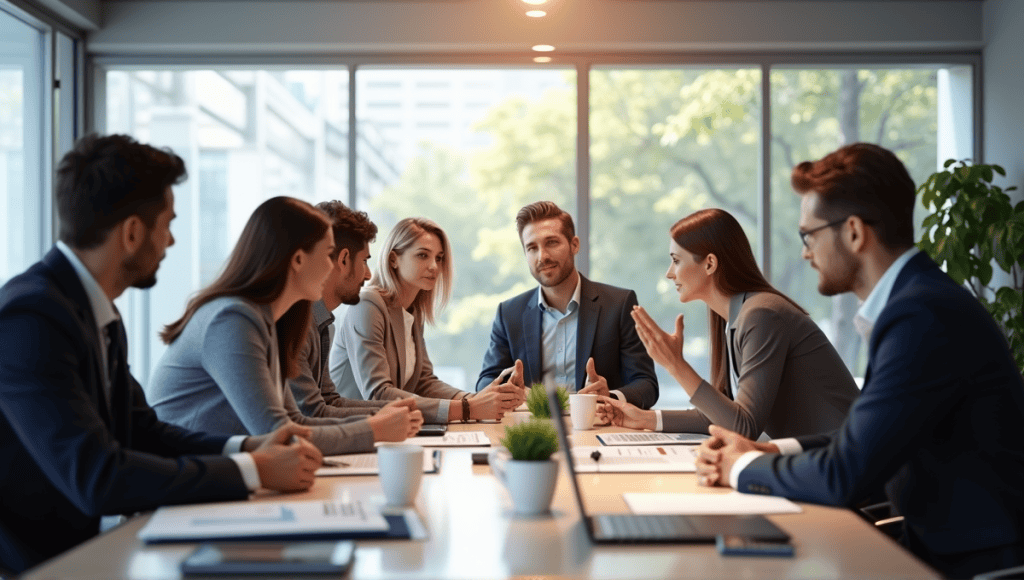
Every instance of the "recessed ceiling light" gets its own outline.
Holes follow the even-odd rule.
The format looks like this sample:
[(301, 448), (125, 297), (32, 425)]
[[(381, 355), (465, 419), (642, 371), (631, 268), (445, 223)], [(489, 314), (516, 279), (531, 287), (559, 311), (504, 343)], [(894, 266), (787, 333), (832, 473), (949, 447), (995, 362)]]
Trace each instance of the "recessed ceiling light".
[(552, 61), (552, 58), (547, 56), (537, 56), (539, 57), (534, 57), (533, 61), (536, 63), (548, 63)]
[(539, 52), (550, 52), (555, 50), (555, 47), (551, 45), (536, 45), (532, 47), (532, 50)]
[(546, 12), (542, 10), (531, 10), (526, 12), (526, 16), (531, 17), (538, 18), (546, 16)]
[(541, 5), (545, 4), (549, 0), (521, 0), (525, 3), (531, 5)]

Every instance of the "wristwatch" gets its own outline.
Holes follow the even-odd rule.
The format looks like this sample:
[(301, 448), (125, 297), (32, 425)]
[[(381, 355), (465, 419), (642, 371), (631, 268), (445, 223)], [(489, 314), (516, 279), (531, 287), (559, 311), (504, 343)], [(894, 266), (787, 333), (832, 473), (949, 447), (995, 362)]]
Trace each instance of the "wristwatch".
[(470, 419), (470, 405), (468, 401), (470, 394), (468, 393), (462, 397), (462, 419), (461, 419), (463, 423), (468, 423)]

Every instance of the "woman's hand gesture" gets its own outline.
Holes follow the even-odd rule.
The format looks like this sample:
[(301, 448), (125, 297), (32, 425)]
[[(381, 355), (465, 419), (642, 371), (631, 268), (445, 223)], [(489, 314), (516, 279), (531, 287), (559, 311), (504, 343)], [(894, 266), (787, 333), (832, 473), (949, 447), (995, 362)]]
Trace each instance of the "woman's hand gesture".
[(662, 330), (646, 311), (643, 307), (638, 305), (633, 307), (631, 314), (635, 322), (636, 330), (647, 352), (653, 361), (671, 371), (684, 360), (682, 353), (684, 334), (684, 318), (682, 314), (677, 315), (674, 334), (669, 334)]

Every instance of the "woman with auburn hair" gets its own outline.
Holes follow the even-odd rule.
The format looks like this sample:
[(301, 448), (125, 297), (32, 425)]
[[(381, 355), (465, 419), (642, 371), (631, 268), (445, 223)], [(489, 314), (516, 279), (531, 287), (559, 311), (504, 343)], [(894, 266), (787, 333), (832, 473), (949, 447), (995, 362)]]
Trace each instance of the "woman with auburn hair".
[(666, 277), (674, 282), (681, 302), (701, 300), (708, 306), (711, 349), (712, 383), (703, 380), (683, 357), (683, 315), (677, 315), (675, 334), (665, 333), (639, 305), (632, 313), (640, 337), (652, 359), (670, 372), (689, 396), (694, 409), (675, 411), (645, 411), (618, 400), (602, 398), (598, 414), (607, 422), (626, 427), (679, 432), (707, 433), (709, 424), (718, 425), (754, 440), (763, 432), (773, 438), (792, 437), (831, 431), (839, 427), (858, 392), (855, 382), (834, 347), (801, 307), (770, 285), (760, 272), (743, 229), (733, 216), (720, 209), (704, 209), (681, 219), (671, 229), (670, 264)]
[[(331, 376), (343, 397), (369, 399), (401, 399), (414, 398), (429, 421), (442, 423), (461, 420), (497, 420), (524, 401), (526, 391), (522, 387), (522, 370), (508, 369), (487, 387), (474, 394), (460, 390), (438, 379), (427, 353), (423, 336), (424, 322), (434, 323), (435, 306), (443, 308), (450, 296), (453, 279), (453, 267), (449, 241), (443, 230), (433, 221), (422, 218), (406, 218), (397, 223), (382, 244), (379, 259), (369, 285), (361, 291), (359, 303), (349, 307), (336, 334), (331, 356)], [(509, 381), (501, 384), (510, 371)]]
[(220, 276), (189, 301), (183, 317), (165, 327), (160, 337), (170, 346), (156, 365), (146, 390), (147, 398), (161, 420), (193, 430), (232, 435), (260, 435), (291, 421), (312, 428), (311, 442), (325, 454), (373, 451), (375, 441), (400, 441), (418, 432), (423, 416), (410, 404), (385, 406), (373, 416), (339, 418), (303, 417), (286, 382), (299, 373), (299, 354), (310, 323), (311, 304), (322, 297), (324, 284), (333, 266), (330, 256), (335, 244), (327, 215), (305, 202), (289, 197), (276, 197), (263, 202), (250, 217)]

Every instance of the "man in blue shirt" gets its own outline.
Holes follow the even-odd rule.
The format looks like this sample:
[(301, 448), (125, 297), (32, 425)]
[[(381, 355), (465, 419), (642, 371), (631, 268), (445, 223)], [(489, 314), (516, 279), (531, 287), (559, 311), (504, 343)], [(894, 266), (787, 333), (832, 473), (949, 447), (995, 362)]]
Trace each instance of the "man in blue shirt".
[(500, 304), (492, 327), (491, 340), (477, 384), (477, 390), (485, 388), (504, 370), (520, 360), (523, 365), (523, 379), (526, 386), (538, 383), (565, 385), (570, 392), (590, 393), (620, 398), (647, 410), (658, 400), (658, 386), (653, 363), (638, 336), (630, 313), (638, 301), (633, 291), (590, 281), (576, 271), (574, 260), (580, 245), (571, 216), (552, 202), (542, 201), (525, 206), (517, 213), (516, 224), (530, 271), (540, 286)]
[(870, 347), (864, 386), (842, 426), (832, 433), (758, 444), (716, 426), (699, 451), (698, 476), (701, 484), (730, 486), (743, 492), (778, 495), (797, 500), (832, 505), (852, 505), (883, 489), (898, 514), (904, 516), (903, 545), (945, 575), (960, 578), (1024, 563), (1024, 383), (999, 328), (977, 300), (913, 245), (914, 184), (897, 156), (878, 146), (860, 143), (846, 146), (816, 162), (803, 162), (793, 170), (793, 188), (802, 196), (799, 232), (804, 244), (803, 255), (819, 273), (819, 291), (826, 296), (851, 291), (863, 301), (854, 323)]

